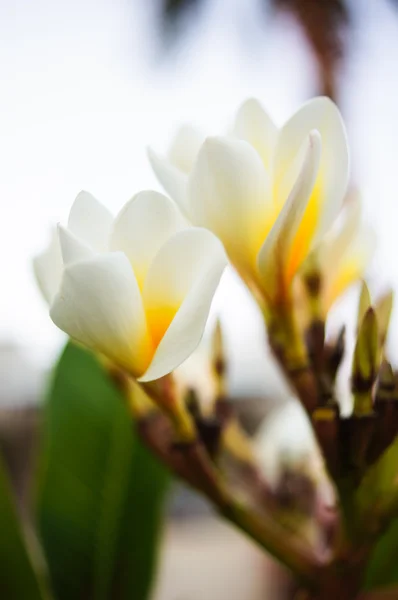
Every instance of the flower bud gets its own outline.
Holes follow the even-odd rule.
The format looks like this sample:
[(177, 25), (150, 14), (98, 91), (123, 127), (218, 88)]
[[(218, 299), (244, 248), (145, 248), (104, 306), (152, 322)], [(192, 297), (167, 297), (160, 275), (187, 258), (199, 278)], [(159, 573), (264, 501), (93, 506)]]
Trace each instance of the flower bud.
[(372, 413), (373, 411), (371, 391), (376, 377), (380, 352), (379, 350), (378, 326), (375, 311), (370, 307), (366, 312), (362, 320), (358, 333), (354, 354), (352, 374), (352, 389), (354, 396), (354, 414), (358, 416)]

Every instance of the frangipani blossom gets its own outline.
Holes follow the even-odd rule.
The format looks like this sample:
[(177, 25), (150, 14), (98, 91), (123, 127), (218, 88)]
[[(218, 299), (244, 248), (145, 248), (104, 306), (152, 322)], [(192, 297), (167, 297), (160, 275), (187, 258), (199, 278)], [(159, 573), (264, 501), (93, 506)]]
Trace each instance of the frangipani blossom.
[(373, 256), (376, 244), (376, 238), (373, 228), (362, 220), (362, 209), (360, 199), (357, 195), (351, 195), (345, 204), (335, 224), (318, 247), (313, 258), (321, 275), (321, 307), (324, 317), (336, 300), (345, 292), (348, 287), (363, 277), (366, 270)]
[[(45, 296), (51, 304), (50, 315), (56, 325), (77, 341), (106, 357), (141, 381), (150, 381), (164, 376), (184, 361), (193, 351), (201, 339), (213, 296), (227, 261), (222, 244), (210, 231), (195, 227), (189, 227), (173, 202), (158, 192), (147, 191), (138, 194), (124, 206), (116, 219), (92, 196), (85, 192), (80, 193), (72, 206), (67, 227), (58, 226), (59, 248), (53, 240), (51, 250), (35, 259), (35, 271)], [(63, 261), (62, 275), (56, 273), (57, 254), (60, 250)], [(58, 291), (53, 288), (59, 281)]]
[(54, 227), (51, 232), (51, 236), (49, 244), (41, 253), (34, 257), (33, 262), (33, 268), (37, 284), (45, 301), (50, 305), (59, 288), (61, 280), (63, 264), (57, 229)]
[[(209, 228), (220, 237), (232, 262), (250, 286), (261, 290), (268, 301), (275, 302), (281, 292), (286, 291), (304, 260), (322, 238), (339, 212), (347, 188), (349, 163), (345, 129), (338, 108), (328, 98), (320, 97), (305, 103), (279, 130), (257, 100), (249, 100), (238, 110), (233, 137), (208, 138), (201, 147), (189, 174), (178, 167), (172, 156), (165, 160), (150, 150), (150, 160), (159, 180), (180, 206), (192, 223)], [(192, 157), (194, 148), (191, 143), (188, 154)]]
[(182, 212), (189, 218), (190, 213), (187, 195), (187, 185), (189, 175), (194, 165), (201, 146), (205, 138), (191, 125), (185, 124), (180, 127), (173, 139), (166, 157), (159, 156), (153, 149), (149, 148), (148, 153), (149, 159), (153, 169), (163, 187), (167, 192), (177, 203)]

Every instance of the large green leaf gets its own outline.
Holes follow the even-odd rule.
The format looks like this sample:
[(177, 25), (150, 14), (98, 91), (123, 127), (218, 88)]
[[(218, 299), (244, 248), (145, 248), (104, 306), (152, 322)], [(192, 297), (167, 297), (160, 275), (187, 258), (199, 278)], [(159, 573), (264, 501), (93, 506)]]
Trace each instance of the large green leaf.
[(378, 460), (368, 471), (360, 485), (356, 494), (356, 509), (358, 512), (358, 520), (362, 525), (365, 532), (369, 526), (372, 531), (394, 517), (398, 516), (398, 436), (394, 441)]
[(126, 599), (146, 600), (153, 576), (163, 500), (168, 481), (167, 473), (141, 444), (137, 437), (122, 394), (117, 390), (93, 356), (74, 344), (68, 344), (56, 369), (45, 411), (41, 474), (38, 495), (38, 513), (40, 530), (58, 600), (83, 599)]
[(149, 596), (157, 561), (157, 543), (162, 520), (164, 499), (164, 491), (170, 478), (160, 464), (142, 444), (138, 444), (135, 456), (133, 477), (129, 481), (130, 488), (127, 495), (131, 502), (126, 507), (124, 519), (126, 526), (122, 531), (120, 542), (121, 554), (118, 572), (119, 581), (117, 585), (118, 589), (127, 590), (127, 593), (123, 593), (116, 597), (134, 600), (145, 600)]
[(366, 589), (372, 589), (376, 587), (386, 587), (398, 582), (398, 487), (397, 482), (398, 446), (398, 437), (373, 466), (369, 469), (357, 491), (355, 508), (356, 512), (355, 517), (359, 525), (361, 534), (365, 536), (370, 532), (382, 530), (385, 523), (390, 523), (386, 532), (379, 538), (373, 551), (365, 574), (364, 585)]
[(385, 587), (398, 583), (398, 518), (392, 522), (392, 523), (384, 535), (380, 539), (377, 544), (372, 555), (366, 571), (364, 585), (365, 589), (369, 589)]
[[(18, 519), (10, 486), (3, 462), (0, 456), (0, 586), (0, 597), (5, 599), (22, 600), (46, 600), (51, 597), (43, 581), (44, 572), (40, 578), (34, 568), (31, 556), (28, 552)], [(41, 560), (36, 556), (37, 562), (42, 570), (45, 568)]]

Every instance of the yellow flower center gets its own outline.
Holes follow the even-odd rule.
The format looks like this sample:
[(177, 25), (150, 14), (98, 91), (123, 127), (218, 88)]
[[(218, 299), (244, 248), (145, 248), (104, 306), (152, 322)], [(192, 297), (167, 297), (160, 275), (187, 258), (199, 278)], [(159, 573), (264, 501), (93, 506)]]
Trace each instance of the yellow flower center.
[(162, 307), (148, 308), (146, 311), (146, 315), (149, 332), (152, 340), (154, 351), (158, 346), (171, 323), (179, 307), (180, 306), (160, 306)]
[(322, 196), (322, 190), (320, 178), (318, 177), (302, 220), (295, 237), (287, 263), (286, 270), (286, 279), (289, 283), (296, 273), (301, 264), (308, 254), (319, 222), (320, 214), (320, 207)]

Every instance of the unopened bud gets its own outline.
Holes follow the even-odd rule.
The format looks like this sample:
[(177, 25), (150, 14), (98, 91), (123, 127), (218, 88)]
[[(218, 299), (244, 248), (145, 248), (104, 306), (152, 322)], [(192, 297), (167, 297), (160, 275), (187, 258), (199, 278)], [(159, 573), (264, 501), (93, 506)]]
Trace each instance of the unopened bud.
[(384, 346), (387, 337), (393, 305), (393, 294), (392, 289), (378, 300), (375, 304), (375, 310), (379, 329), (379, 333), (380, 345)]
[(377, 416), (376, 430), (369, 451), (369, 461), (374, 462), (392, 442), (398, 432), (398, 392), (394, 373), (389, 362), (384, 360), (380, 368), (377, 382), (375, 398), (375, 409)]
[(352, 376), (352, 389), (354, 396), (354, 414), (357, 416), (369, 414), (373, 412), (372, 399), (371, 392), (377, 373), (379, 358), (379, 344), (377, 318), (374, 310), (370, 308), (366, 311), (359, 328), (354, 354)]
[(371, 306), (371, 299), (369, 289), (365, 281), (363, 281), (362, 284), (359, 301), (358, 309), (357, 326), (359, 331), (359, 329), (366, 313)]
[(379, 370), (378, 379), (375, 402), (376, 406), (386, 400), (391, 400), (395, 399), (396, 395), (396, 385), (395, 376), (391, 364), (387, 360), (383, 360)]

